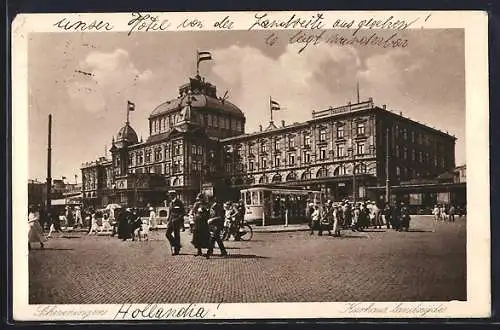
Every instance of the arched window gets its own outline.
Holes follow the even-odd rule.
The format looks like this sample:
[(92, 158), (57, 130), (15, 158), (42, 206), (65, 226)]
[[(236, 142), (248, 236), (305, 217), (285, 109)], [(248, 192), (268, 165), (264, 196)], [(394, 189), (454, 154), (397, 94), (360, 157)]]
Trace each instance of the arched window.
[(180, 184), (180, 180), (177, 178), (175, 178), (172, 183), (172, 186), (179, 186)]
[(324, 167), (323, 167), (319, 169), (316, 174), (316, 178), (318, 178), (327, 177), (328, 175), (328, 169)]
[(304, 172), (301, 177), (301, 180), (310, 180), (311, 178), (311, 172), (308, 170)]
[(345, 165), (339, 165), (334, 171), (334, 176), (341, 176), (346, 174), (346, 169)]
[(295, 172), (293, 172), (289, 173), (286, 177), (286, 181), (294, 181), (296, 180), (296, 176)]
[(282, 179), (281, 175), (277, 174), (273, 176), (272, 181), (273, 183), (280, 182), (281, 182)]
[(261, 184), (268, 183), (268, 179), (266, 175), (264, 175), (259, 179), (259, 183)]
[(361, 163), (357, 165), (356, 165), (355, 169), (355, 173), (358, 174), (362, 174), (367, 172), (366, 164), (362, 163)]

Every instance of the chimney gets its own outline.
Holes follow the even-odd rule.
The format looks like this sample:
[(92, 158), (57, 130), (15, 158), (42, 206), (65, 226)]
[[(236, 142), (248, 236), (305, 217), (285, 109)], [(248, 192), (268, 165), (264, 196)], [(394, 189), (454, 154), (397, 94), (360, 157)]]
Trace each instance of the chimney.
[(259, 125), (259, 131), (262, 131), (262, 125)]
[(285, 120), (281, 120), (282, 127), (285, 127)]
[(385, 111), (387, 107), (384, 103), (383, 108)]
[(400, 114), (399, 112), (400, 116), (403, 116), (403, 114), (400, 110)]

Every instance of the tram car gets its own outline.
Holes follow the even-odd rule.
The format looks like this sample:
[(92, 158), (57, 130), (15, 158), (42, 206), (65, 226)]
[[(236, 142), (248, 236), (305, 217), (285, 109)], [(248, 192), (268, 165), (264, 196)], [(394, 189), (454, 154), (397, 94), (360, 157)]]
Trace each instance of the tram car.
[(245, 207), (245, 213), (244, 217), (245, 221), (258, 225), (285, 224), (294, 224), (307, 222), (306, 213), (307, 204), (311, 202), (324, 202), (324, 195), (321, 191), (309, 190), (299, 188), (259, 186), (241, 190), (241, 199), (244, 203)]

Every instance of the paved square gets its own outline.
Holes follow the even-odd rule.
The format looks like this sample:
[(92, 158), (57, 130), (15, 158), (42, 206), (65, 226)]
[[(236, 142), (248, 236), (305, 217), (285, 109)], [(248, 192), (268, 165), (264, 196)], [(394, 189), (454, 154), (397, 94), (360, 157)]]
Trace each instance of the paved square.
[(433, 301), (466, 300), (466, 228), (465, 218), (453, 223), (441, 223), (434, 225), (431, 217), (414, 217), (411, 232), (403, 233), (376, 228), (362, 233), (343, 232), (343, 238), (311, 236), (305, 231), (271, 233), (256, 232), (250, 242), (226, 242), (230, 257), (224, 258), (217, 255), (210, 259), (192, 256), (195, 251), (190, 242), (188, 231), (182, 234), (182, 256), (172, 257), (163, 230), (152, 234), (147, 242), (122, 241), (115, 238), (99, 236), (86, 236), (82, 233), (70, 233), (49, 240), (44, 251), (35, 246), (29, 253), (29, 304), (97, 304), (144, 303), (293, 302), (346, 301)]

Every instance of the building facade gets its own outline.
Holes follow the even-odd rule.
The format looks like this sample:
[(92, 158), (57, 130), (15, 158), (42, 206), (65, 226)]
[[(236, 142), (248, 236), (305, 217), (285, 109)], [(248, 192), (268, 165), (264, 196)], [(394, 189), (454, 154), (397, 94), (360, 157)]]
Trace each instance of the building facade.
[(454, 152), (456, 139), (450, 135), (375, 105), (372, 99), (354, 104), (312, 112), (312, 118), (306, 122), (276, 125), (273, 121), (251, 134), (245, 133), (245, 114), (236, 106), (218, 95), (215, 87), (198, 76), (179, 88), (179, 96), (158, 106), (149, 116), (149, 137), (144, 141), (139, 141), (128, 120), (112, 141), (111, 158), (83, 164), (82, 169), (84, 204), (104, 205), (110, 202), (138, 206), (163, 203), (168, 190), (175, 189), (186, 203), (191, 203), (198, 191), (208, 189), (224, 199), (238, 199), (239, 190), (258, 184), (297, 186), (312, 189), (321, 189), (330, 198), (337, 200), (348, 198), (366, 198), (368, 193), (365, 187), (385, 185), (387, 178), (392, 185), (414, 179), (432, 178), (455, 168)]

